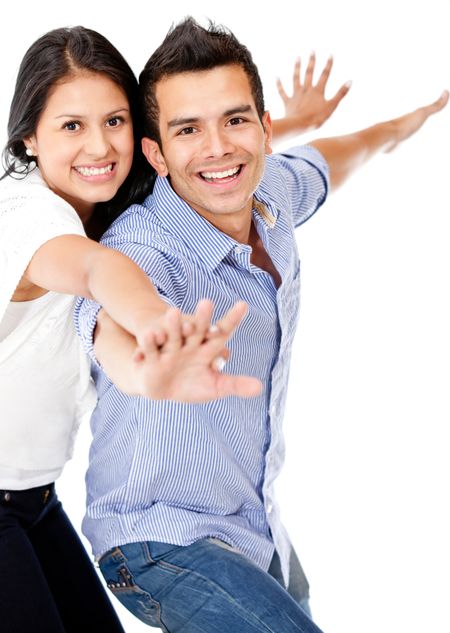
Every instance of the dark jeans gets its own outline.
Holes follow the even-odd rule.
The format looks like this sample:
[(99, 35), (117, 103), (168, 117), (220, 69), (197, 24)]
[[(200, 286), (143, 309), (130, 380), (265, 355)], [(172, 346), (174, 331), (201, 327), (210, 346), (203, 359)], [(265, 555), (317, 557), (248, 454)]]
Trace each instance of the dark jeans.
[(205, 539), (184, 547), (154, 542), (131, 543), (112, 549), (100, 559), (100, 568), (110, 589), (123, 605), (137, 617), (150, 626), (159, 628), (166, 633), (322, 633), (303, 609), (272, 575), (262, 570), (244, 556), (209, 539)]
[(83, 546), (62, 507), (52, 484), (23, 491), (10, 491), (0, 490), (0, 629), (2, 633), (125, 633), (95, 570)]

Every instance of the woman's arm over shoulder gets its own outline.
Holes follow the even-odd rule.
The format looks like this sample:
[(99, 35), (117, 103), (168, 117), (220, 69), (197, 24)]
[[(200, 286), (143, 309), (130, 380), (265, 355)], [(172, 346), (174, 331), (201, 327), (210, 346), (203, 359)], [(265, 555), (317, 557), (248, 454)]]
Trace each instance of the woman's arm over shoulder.
[(27, 280), (38, 286), (58, 292), (82, 296), (97, 301), (119, 325), (138, 337), (140, 329), (148, 327), (149, 322), (165, 313), (167, 305), (158, 295), (153, 285), (143, 271), (125, 255), (113, 249), (108, 248), (88, 238), (76, 235), (62, 235), (48, 241), (39, 248), (32, 258), (25, 274)]

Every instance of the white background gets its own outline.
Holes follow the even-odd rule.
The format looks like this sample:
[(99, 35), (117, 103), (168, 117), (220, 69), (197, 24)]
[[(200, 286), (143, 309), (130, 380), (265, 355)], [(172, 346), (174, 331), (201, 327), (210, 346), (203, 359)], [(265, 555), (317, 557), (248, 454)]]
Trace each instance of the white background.
[[(450, 357), (448, 275), (450, 269), (448, 167), (447, 149), (450, 136), (450, 106), (395, 153), (378, 157), (329, 200), (325, 207), (299, 231), (303, 275), (301, 320), (294, 350), (286, 425), (287, 463), (278, 490), (283, 516), (312, 584), (312, 606), (318, 624), (328, 633), (448, 632), (450, 628), (449, 600), (450, 536), (448, 442)], [(4, 8), (0, 25), (0, 51), (2, 86), (0, 122), (4, 131), (16, 71), (27, 46), (50, 28), (79, 24), (101, 31), (123, 52), (137, 73), (172, 23), (189, 12), (201, 20), (205, 15), (228, 25), (253, 52), (265, 84), (267, 105), (276, 117), (283, 112), (274, 85), (278, 73), (289, 85), (294, 56), (306, 57), (315, 49), (320, 67), (331, 52), (336, 60), (329, 93), (350, 78), (354, 87), (333, 118), (316, 136), (341, 134), (402, 113), (435, 99), (449, 84), (450, 39), (448, 35), (448, 0), (355, 2), (279, 0), (266, 8), (262, 3), (185, 2), (145, 3), (135, 0), (114, 4), (78, 0), (75, 4), (43, 2), (18, 2), (15, 16), (7, 18)], [(59, 493), (78, 528), (81, 520), (84, 500), (83, 474), (87, 457), (89, 433), (87, 424), (79, 437), (76, 454), (59, 484)], [(136, 633), (149, 629), (120, 609), (127, 632)]]

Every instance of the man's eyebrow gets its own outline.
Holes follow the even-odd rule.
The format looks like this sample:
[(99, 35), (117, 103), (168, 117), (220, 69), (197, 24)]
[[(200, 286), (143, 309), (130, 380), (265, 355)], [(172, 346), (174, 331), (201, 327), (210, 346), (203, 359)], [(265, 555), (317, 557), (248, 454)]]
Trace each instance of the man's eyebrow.
[[(178, 117), (171, 120), (167, 124), (169, 128), (181, 126), (186, 125), (191, 125), (197, 123), (202, 119), (198, 116), (189, 116), (187, 117)], [(244, 114), (252, 111), (253, 109), (251, 105), (247, 104), (245, 105), (239, 105), (229, 109), (224, 112), (222, 116), (226, 117), (238, 114)]]
[(200, 119), (200, 117), (196, 117), (193, 116), (189, 117), (181, 117), (175, 118), (171, 120), (167, 124), (169, 128), (174, 127), (175, 127), (197, 123)]
[(240, 105), (232, 108), (224, 112), (224, 116), (230, 116), (238, 114), (244, 114), (252, 111), (253, 109), (251, 105), (247, 104), (248, 105)]

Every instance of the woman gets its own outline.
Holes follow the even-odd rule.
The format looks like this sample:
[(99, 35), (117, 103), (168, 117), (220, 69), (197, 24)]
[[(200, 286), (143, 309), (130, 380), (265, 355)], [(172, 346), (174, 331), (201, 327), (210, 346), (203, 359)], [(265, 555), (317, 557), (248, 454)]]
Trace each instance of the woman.
[[(89, 361), (79, 345), (72, 323), (73, 294), (95, 297), (122, 328), (126, 355), (118, 373), (106, 354), (100, 359), (113, 375), (126, 375), (124, 388), (133, 393), (155, 397), (180, 397), (174, 382), (181, 364), (187, 383), (186, 370), (197, 354), (212, 388), (199, 397), (206, 399), (229, 393), (250, 395), (258, 389), (257, 381), (223, 376), (212, 367), (213, 359), (222, 355), (224, 342), (246, 310), (239, 304), (220, 325), (220, 333), (204, 343), (210, 323), (211, 305), (202, 304), (190, 324), (182, 324), (179, 313), (167, 309), (142, 271), (127, 258), (85, 237), (99, 235), (115, 213), (144, 194), (151, 181), (140, 159), (139, 130), (134, 125), (137, 82), (125, 59), (102, 35), (81, 27), (48, 32), (30, 47), (21, 64), (10, 112), (8, 128), (9, 138), (4, 154), (6, 172), (0, 184), (0, 606), (3, 631), (15, 632), (123, 631), (89, 559), (55, 494), (54, 483), (70, 455), (78, 423), (95, 402), (95, 394), (89, 378)], [(141, 349), (132, 359), (137, 340)], [(70, 577), (60, 572), (71, 568)]]

